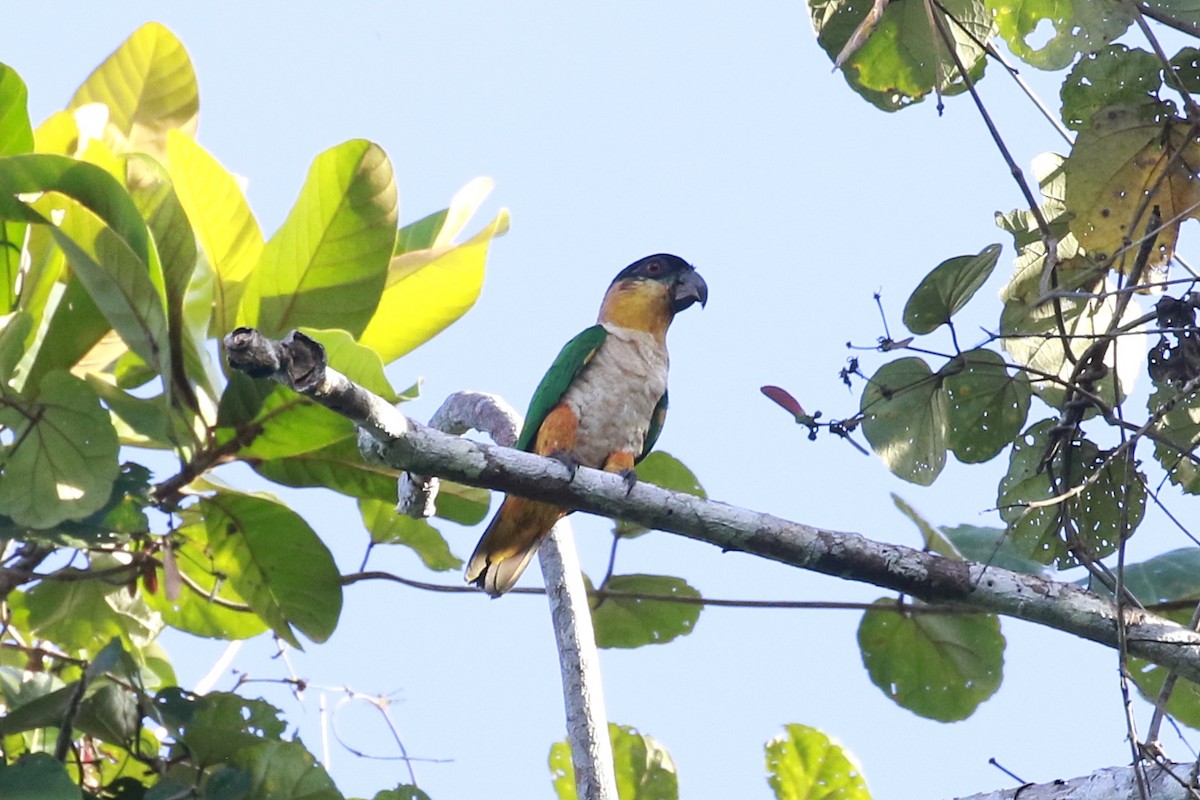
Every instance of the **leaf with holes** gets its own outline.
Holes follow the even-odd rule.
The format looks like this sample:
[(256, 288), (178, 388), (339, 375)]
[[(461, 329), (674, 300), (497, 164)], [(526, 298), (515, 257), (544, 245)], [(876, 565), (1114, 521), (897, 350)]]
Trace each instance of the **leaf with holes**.
[(975, 349), (955, 357), (940, 372), (944, 377), (949, 423), (948, 446), (962, 463), (981, 463), (993, 458), (1012, 442), (1024, 425), (1028, 414), (1031, 392), (1028, 380), (1023, 372), (1009, 373), (1002, 357), (990, 350)]
[(1182, 220), (1200, 216), (1200, 189), (1193, 175), (1193, 167), (1200, 162), (1200, 139), (1183, 120), (1165, 114), (1161, 107), (1112, 106), (1094, 115), (1090, 126), (1080, 131), (1065, 166), (1067, 185), (1066, 200), (1068, 208), (1075, 216), (1070, 227), (1090, 256), (1126, 273), (1132, 268), (1154, 207), (1160, 208), (1162, 224), (1142, 280), (1149, 280), (1162, 273), (1172, 257)]
[[(617, 794), (621, 800), (679, 800), (678, 779), (675, 765), (666, 749), (652, 737), (638, 732), (635, 728), (609, 723), (609, 731), (612, 743)], [(574, 767), (569, 744), (565, 740), (552, 745), (549, 758), (554, 790), (558, 800), (578, 800)]]
[[(988, 0), (987, 5), (995, 17), (1000, 34), (1014, 54), (1031, 65), (1046, 70), (1060, 70), (1069, 65), (1078, 53), (1087, 53), (1100, 49), (1121, 35), (1132, 23), (1132, 16), (1124, 4), (1110, 0)], [(1052, 28), (1054, 34), (1043, 42), (1041, 32), (1046, 24)]]
[(200, 508), (205, 520), (214, 571), (225, 576), (247, 603), (281, 638), (298, 647), (299, 643), (291, 629), (293, 625), (314, 642), (323, 642), (331, 635), (338, 621), (342, 604), (340, 576), (330, 552), (305, 520), (285, 506), (269, 498), (227, 492), (201, 499)]
[(927, 334), (949, 321), (970, 300), (991, 274), (997, 263), (1001, 248), (1000, 244), (993, 244), (984, 248), (979, 254), (959, 256), (945, 260), (924, 278), (908, 299), (903, 314), (903, 321), (910, 331), (919, 335)]
[(852, 754), (833, 739), (817, 729), (797, 724), (788, 724), (782, 733), (765, 745), (768, 782), (778, 800), (823, 800), (827, 798), (841, 800), (872, 800), (860, 765)]
[(1190, 494), (1200, 494), (1200, 464), (1197, 460), (1200, 455), (1200, 391), (1193, 391), (1183, 396), (1176, 387), (1155, 381), (1155, 390), (1148, 401), (1148, 408), (1157, 419), (1152, 428), (1158, 437), (1154, 444), (1154, 457), (1162, 466), (1171, 482)]
[(949, 434), (949, 415), (946, 394), (937, 378), (921, 358), (907, 357), (884, 365), (872, 376), (861, 398), (860, 409), (864, 416), (862, 426), (864, 434), (876, 452), (892, 472), (901, 478), (920, 485), (931, 485), (944, 466)]
[(1147, 51), (1115, 44), (1097, 52), (1087, 54), (1082, 57), (1062, 84), (1061, 93), (1063, 122), (1076, 132), (1088, 129), (1095, 114), (1106, 107), (1117, 105), (1133, 108), (1148, 118), (1169, 109), (1156, 109), (1158, 92), (1162, 84), (1161, 64), (1155, 55)]
[[(637, 598), (607, 597), (592, 600), (593, 618), (597, 646), (604, 648), (634, 648), (652, 644), (662, 644), (692, 632), (702, 610), (702, 604)], [(611, 576), (601, 588), (606, 591), (638, 595), (659, 595), (700, 600), (701, 594), (681, 578), (668, 576), (637, 574)]]
[[(1126, 456), (1103, 452), (1088, 439), (1060, 440), (1054, 458), (1045, 468), (1042, 464), (1058, 420), (1046, 419), (1031, 426), (1015, 443), (1006, 476), (1001, 480), (997, 504), (1018, 552), (1046, 564), (1055, 563), (1061, 570), (1078, 564), (1074, 549), (1081, 546), (1092, 558), (1101, 558), (1115, 552), (1118, 543), (1136, 530), (1144, 514), (1146, 494), (1141, 475)], [(1078, 545), (1068, 546), (1068, 537), (1078, 538)], [(1071, 528), (1064, 529), (1063, 520), (1070, 520)]]
[(858, 630), (858, 640), (864, 664), (873, 683), (897, 704), (921, 716), (945, 722), (966, 719), (999, 688), (1002, 677), (1004, 640), (996, 615), (923, 613), (896, 610), (897, 600), (885, 598), (875, 602), (876, 608), (865, 612)]

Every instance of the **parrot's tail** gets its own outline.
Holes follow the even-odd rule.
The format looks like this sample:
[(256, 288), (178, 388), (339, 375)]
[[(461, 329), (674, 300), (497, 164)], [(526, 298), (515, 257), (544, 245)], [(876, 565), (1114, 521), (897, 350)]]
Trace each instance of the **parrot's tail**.
[(468, 563), (465, 575), (466, 581), (478, 585), (493, 597), (501, 595), (513, 587), (553, 525), (568, 512), (557, 506), (512, 496), (506, 498), (483, 535)]

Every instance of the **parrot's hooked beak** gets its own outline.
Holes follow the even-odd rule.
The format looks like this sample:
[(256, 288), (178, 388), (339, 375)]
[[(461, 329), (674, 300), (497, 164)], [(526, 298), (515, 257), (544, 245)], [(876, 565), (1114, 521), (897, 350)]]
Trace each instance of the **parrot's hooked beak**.
[(705, 281), (694, 268), (690, 268), (680, 274), (673, 288), (671, 308), (672, 313), (678, 313), (689, 307), (694, 303), (699, 302), (703, 308), (706, 304), (708, 291)]

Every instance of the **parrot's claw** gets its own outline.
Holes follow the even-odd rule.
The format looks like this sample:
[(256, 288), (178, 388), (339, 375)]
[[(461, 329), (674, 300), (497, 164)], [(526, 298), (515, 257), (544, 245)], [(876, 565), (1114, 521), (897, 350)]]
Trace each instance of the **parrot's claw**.
[(581, 464), (580, 460), (573, 452), (565, 450), (554, 450), (548, 454), (548, 457), (557, 461), (564, 465), (569, 470), (570, 476), (570, 481), (574, 480), (578, 469)]
[(626, 487), (626, 495), (630, 494), (638, 481), (638, 477), (635, 469), (629, 469), (622, 470), (618, 473), (621, 477)]

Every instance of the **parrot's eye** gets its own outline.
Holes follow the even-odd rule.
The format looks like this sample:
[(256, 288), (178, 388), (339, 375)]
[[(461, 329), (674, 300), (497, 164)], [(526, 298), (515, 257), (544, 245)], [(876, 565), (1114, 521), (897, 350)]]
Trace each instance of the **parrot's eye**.
[(655, 275), (659, 274), (662, 270), (662, 264), (658, 261), (652, 261), (646, 266), (646, 270), (649, 275)]

